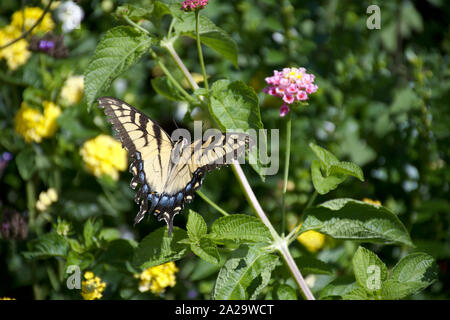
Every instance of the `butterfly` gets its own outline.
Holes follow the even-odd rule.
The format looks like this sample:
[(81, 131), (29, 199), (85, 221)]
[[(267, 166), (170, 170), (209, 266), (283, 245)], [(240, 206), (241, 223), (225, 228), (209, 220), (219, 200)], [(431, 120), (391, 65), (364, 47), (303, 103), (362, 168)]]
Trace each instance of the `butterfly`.
[(111, 97), (98, 98), (99, 108), (103, 109), (115, 132), (115, 137), (121, 141), (123, 148), (127, 150), (132, 159), (129, 171), (134, 175), (129, 186), (134, 189), (139, 185), (134, 201), (140, 205), (140, 209), (135, 218), (135, 225), (143, 219), (146, 212), (156, 214), (158, 221), (164, 220), (167, 224), (169, 237), (172, 233), (174, 216), (183, 210), (184, 204), (192, 201), (196, 190), (201, 186), (206, 172), (230, 163), (233, 159), (236, 160), (245, 153), (246, 148), (250, 146), (250, 135), (243, 133), (223, 133), (219, 132), (204, 139), (198, 139), (189, 144), (187, 139), (172, 140), (168, 134), (155, 122), (138, 110), (125, 102)]

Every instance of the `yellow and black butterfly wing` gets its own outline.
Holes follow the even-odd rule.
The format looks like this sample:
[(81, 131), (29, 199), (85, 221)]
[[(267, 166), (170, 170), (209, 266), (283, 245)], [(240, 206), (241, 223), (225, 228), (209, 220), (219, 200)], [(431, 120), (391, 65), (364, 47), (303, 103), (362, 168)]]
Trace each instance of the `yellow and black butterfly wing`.
[[(136, 203), (140, 204), (140, 210), (135, 219), (135, 224), (139, 222), (144, 216), (147, 211), (151, 212), (157, 207), (158, 199), (164, 192), (164, 188), (166, 184), (171, 167), (171, 155), (174, 144), (165, 131), (157, 124), (151, 120), (144, 114), (128, 104), (118, 99), (109, 97), (98, 98), (99, 108), (103, 108), (109, 122), (112, 124), (115, 131), (115, 136), (122, 142), (122, 146), (128, 151), (133, 160), (130, 166), (130, 171), (133, 175), (130, 185), (134, 190), (139, 183), (140, 187), (135, 198)], [(148, 201), (151, 200), (151, 207), (148, 211)]]
[(236, 159), (244, 153), (246, 145), (248, 145), (248, 136), (243, 134), (235, 133), (220, 134), (220, 135), (211, 136), (204, 141), (198, 139), (189, 145), (184, 147), (178, 157), (173, 157), (174, 163), (169, 174), (164, 191), (163, 197), (160, 198), (157, 208), (160, 212), (159, 219), (165, 219), (171, 229), (174, 216), (183, 210), (185, 202), (191, 202), (194, 196), (195, 191), (201, 186), (206, 172), (225, 165), (229, 165), (232, 159)]

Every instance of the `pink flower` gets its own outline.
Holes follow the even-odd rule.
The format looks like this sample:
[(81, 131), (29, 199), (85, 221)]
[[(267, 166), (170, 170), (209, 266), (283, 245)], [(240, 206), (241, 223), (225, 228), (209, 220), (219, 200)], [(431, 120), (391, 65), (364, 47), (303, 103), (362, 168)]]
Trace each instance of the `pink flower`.
[(318, 87), (314, 82), (315, 80), (315, 75), (307, 73), (305, 68), (299, 67), (301, 68), (284, 68), (280, 71), (274, 69), (273, 76), (264, 78), (266, 82), (269, 86), (264, 89), (264, 93), (274, 96), (282, 98), (285, 103), (280, 107), (280, 117), (286, 115), (289, 111), (288, 105), (300, 101), (308, 101), (309, 95), (317, 91)]
[(286, 103), (291, 104), (295, 101), (294, 95), (286, 94), (283, 97), (283, 99)]
[(297, 94), (296, 98), (298, 99), (296, 100), (303, 101), (304, 101), (308, 99), (308, 97), (305, 91), (299, 91)]
[(186, 0), (182, 2), (181, 10), (186, 11), (184, 12), (200, 10), (204, 8), (208, 3), (209, 0)]
[(284, 104), (280, 107), (280, 117), (284, 117), (285, 115), (289, 113), (290, 109), (288, 105)]

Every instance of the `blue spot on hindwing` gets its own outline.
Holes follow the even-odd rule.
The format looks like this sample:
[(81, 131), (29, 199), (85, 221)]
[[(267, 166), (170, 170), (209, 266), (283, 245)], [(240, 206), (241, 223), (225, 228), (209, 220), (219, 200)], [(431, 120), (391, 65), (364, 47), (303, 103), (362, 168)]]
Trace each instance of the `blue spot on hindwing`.
[(139, 174), (139, 178), (141, 183), (144, 183), (145, 179), (145, 173), (144, 172), (140, 172)]
[(181, 192), (177, 194), (176, 199), (177, 202), (181, 202), (183, 200), (184, 196), (185, 195)]

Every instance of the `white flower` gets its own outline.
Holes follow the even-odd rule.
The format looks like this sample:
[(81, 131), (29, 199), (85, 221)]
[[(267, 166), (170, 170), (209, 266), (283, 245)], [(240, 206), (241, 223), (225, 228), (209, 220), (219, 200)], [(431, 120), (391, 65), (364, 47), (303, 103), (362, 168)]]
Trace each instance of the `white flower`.
[(84, 13), (81, 7), (74, 3), (74, 2), (70, 0), (66, 1), (59, 6), (57, 10), (57, 18), (62, 24), (62, 31), (68, 33), (79, 27), (82, 20), (84, 16)]

